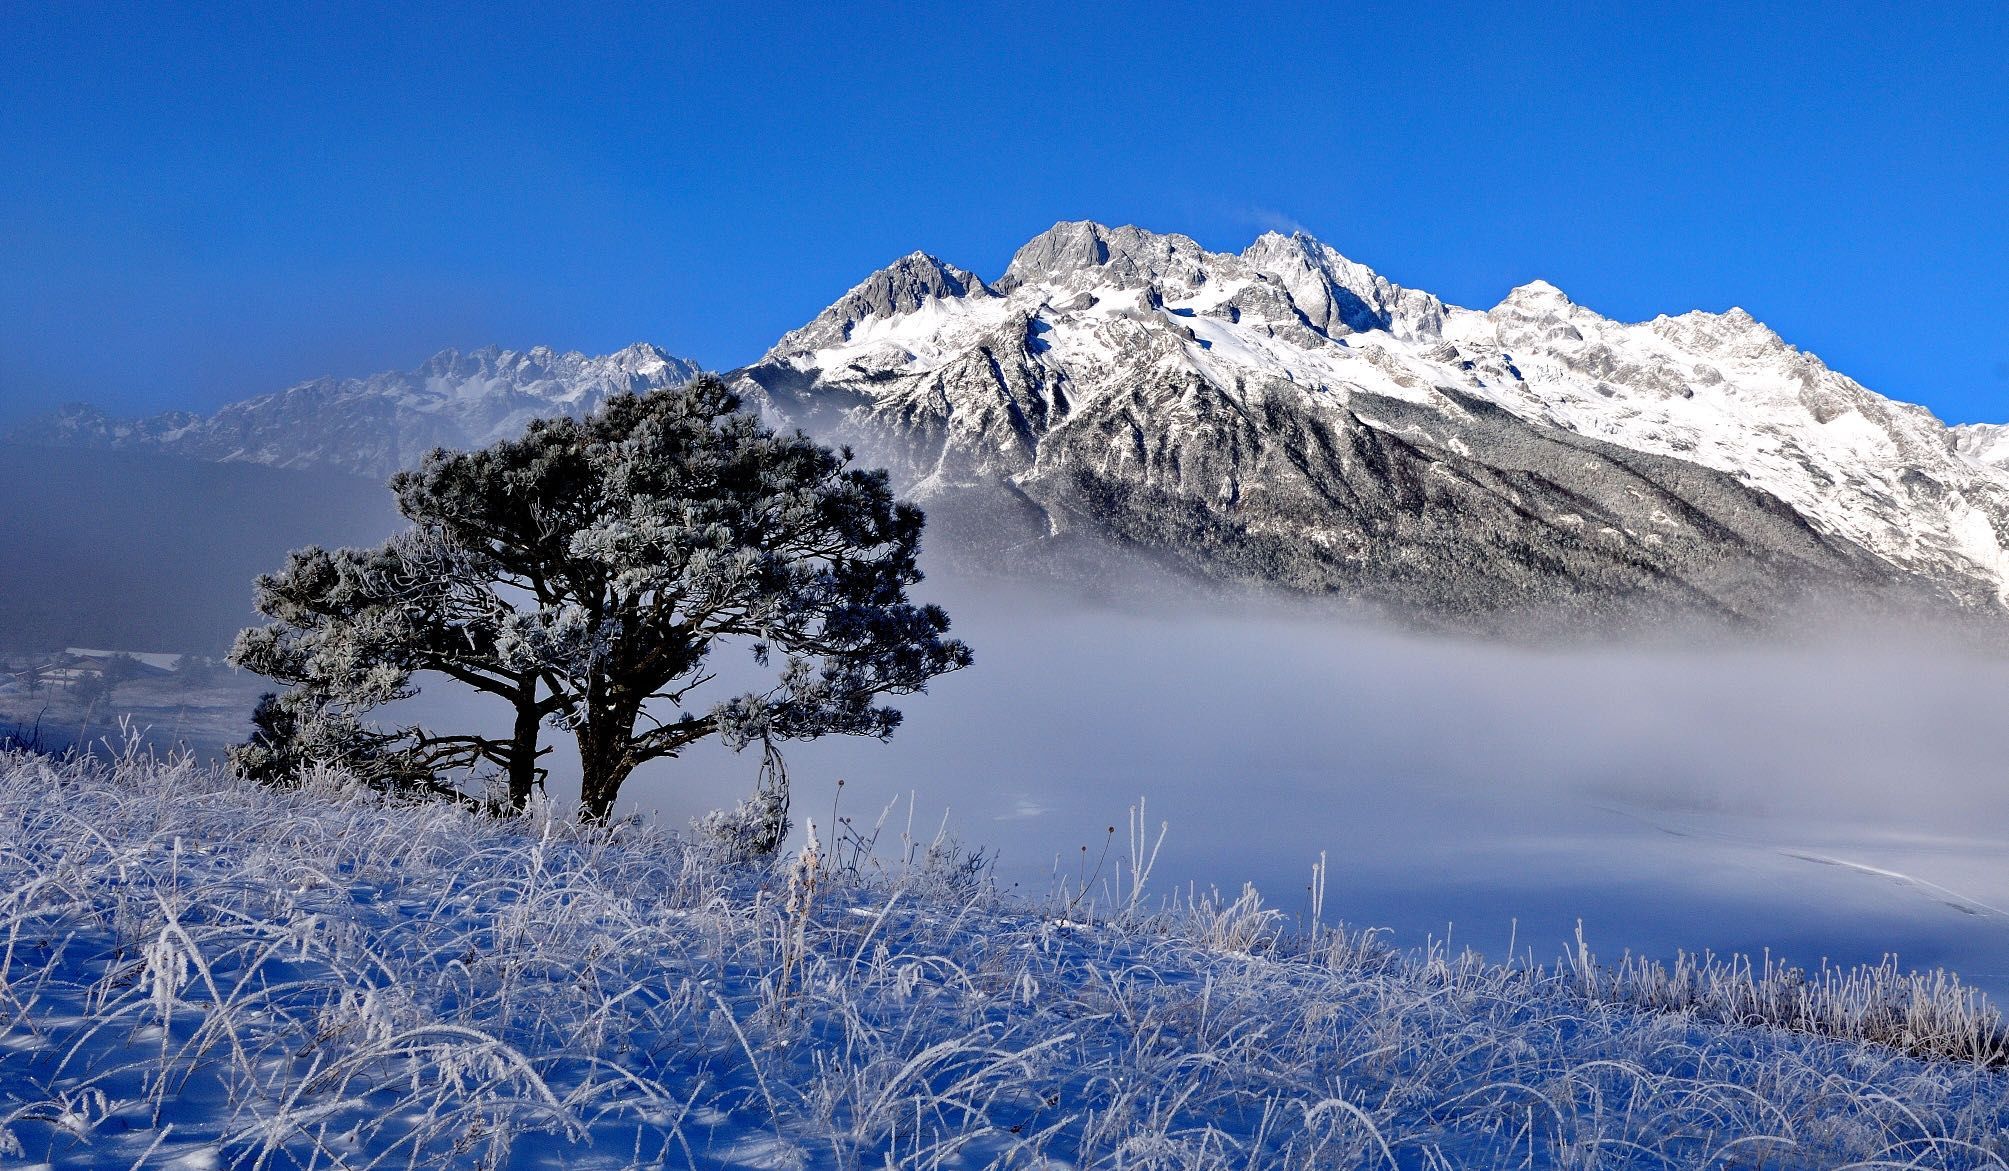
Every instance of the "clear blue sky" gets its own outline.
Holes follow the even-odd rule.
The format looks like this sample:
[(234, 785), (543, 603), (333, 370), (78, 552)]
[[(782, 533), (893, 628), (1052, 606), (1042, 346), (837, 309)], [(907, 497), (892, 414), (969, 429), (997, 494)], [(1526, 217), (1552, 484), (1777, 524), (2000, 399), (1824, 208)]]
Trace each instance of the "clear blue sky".
[(1628, 5), (1267, 6), (1256, 4), (762, 5), (713, 7), (523, 5), (312, 7), (310, 14), (16, 3), (0, 19), (0, 417), (83, 398), (123, 411), (212, 406), (309, 376), (410, 366), (441, 346), (544, 344), (600, 352), (645, 338), (719, 369), (743, 363), (888, 259), (919, 247), (993, 277), (1023, 240), (1064, 217), (1132, 222), (1236, 250), (1265, 227), (1299, 225), (1396, 280), (1478, 307), (1536, 276), (1621, 319), (1739, 304), (1866, 384), (1958, 420), (2009, 417), (2009, 5), (1676, 5), (1633, 17)]

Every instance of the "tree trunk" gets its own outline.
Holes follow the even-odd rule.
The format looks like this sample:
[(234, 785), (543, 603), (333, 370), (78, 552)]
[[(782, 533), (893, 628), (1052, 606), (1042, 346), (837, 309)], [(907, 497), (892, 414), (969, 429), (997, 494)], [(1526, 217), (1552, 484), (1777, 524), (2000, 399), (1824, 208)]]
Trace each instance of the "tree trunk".
[(610, 814), (622, 783), (635, 767), (628, 752), (632, 718), (623, 727), (613, 718), (589, 719), (578, 735), (582, 772), (581, 801), (583, 819), (593, 822), (604, 822)]
[(582, 768), (582, 814), (585, 820), (597, 823), (606, 821), (610, 814), (622, 783), (633, 768), (624, 761), (615, 761)]
[(540, 721), (534, 702), (534, 695), (518, 701), (511, 741), (508, 770), (508, 798), (512, 809), (520, 811), (525, 808), (537, 781), (537, 764)]

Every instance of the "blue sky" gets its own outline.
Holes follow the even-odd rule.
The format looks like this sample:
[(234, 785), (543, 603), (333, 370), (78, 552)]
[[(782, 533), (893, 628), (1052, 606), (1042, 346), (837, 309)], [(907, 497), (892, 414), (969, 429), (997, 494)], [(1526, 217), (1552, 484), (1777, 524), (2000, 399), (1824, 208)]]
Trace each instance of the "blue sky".
[(718, 7), (513, 5), (175, 9), (61, 4), (9, 6), (0, 61), (0, 418), (83, 398), (126, 412), (215, 405), (313, 375), (408, 367), (443, 346), (547, 344), (598, 352), (646, 339), (720, 369), (746, 362), (880, 264), (917, 247), (994, 277), (1019, 243), (1061, 218), (1132, 222), (1237, 250), (1264, 228), (1301, 226), (1398, 281), (1481, 307), (1536, 276), (1621, 319), (1739, 304), (1864, 383), (1953, 420), (2009, 418), (2009, 5), (1676, 5), (1640, 17), (1617, 5), (1266, 6), (1260, 4), (781, 6), (748, 2)]

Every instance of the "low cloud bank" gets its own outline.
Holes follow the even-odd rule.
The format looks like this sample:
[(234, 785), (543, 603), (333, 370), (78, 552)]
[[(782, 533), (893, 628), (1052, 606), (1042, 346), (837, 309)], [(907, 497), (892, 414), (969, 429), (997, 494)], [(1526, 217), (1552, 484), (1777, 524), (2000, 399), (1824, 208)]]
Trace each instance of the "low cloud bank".
[[(1782, 948), (1800, 962), (1874, 960), (1890, 949), (1917, 963), (1953, 963), (1981, 982), (2008, 985), (2009, 789), (2003, 782), (2002, 706), (2009, 702), (2009, 658), (1948, 631), (1838, 619), (1783, 637), (1700, 631), (1645, 643), (1539, 647), (1420, 634), (1261, 606), (1179, 604), (1150, 613), (1056, 601), (1053, 590), (930, 581), (922, 592), (948, 606), (979, 662), (902, 704), (909, 719), (889, 745), (836, 739), (789, 747), (798, 815), (829, 822), (837, 777), (846, 780), (838, 813), (867, 823), (908, 792), (926, 833), (943, 817), (966, 839), (998, 849), (1003, 877), (1039, 889), (1056, 873), (1096, 875), (1109, 825), (1119, 833), (1098, 873), (1108, 880), (1127, 847), (1127, 809), (1143, 795), (1150, 824), (1170, 823), (1156, 887), (1257, 884), (1276, 905), (1300, 910), (1310, 866), (1324, 851), (1331, 872), (1327, 914), (1389, 927), (1406, 943), (1432, 932), (1500, 954), (1511, 935), (1550, 959), (1580, 918), (1604, 950)], [(709, 750), (637, 775), (628, 801), (676, 822), (749, 788), (757, 760)]]

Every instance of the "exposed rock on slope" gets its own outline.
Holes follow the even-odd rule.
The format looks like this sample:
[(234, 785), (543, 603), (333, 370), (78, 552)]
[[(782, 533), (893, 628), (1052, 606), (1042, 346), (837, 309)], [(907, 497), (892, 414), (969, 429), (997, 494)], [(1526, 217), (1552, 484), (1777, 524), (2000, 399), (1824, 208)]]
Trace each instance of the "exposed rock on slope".
[(1027, 243), (994, 283), (916, 252), (877, 273), (739, 375), (772, 412), (883, 459), (983, 563), (1043, 561), (1075, 541), (1110, 538), (1204, 575), (1342, 593), (1455, 615), (1519, 610), (1633, 614), (1676, 608), (1760, 616), (1817, 592), (1874, 593), (1997, 606), (2009, 579), (2009, 472), (1972, 457), (1928, 411), (1882, 398), (1790, 346), (1739, 309), (1619, 324), (1583, 308), (1543, 281), (1524, 286), (1482, 313), (1395, 284), (1307, 236), (1266, 234), (1240, 255), (1208, 252), (1187, 237), (1065, 222)]

